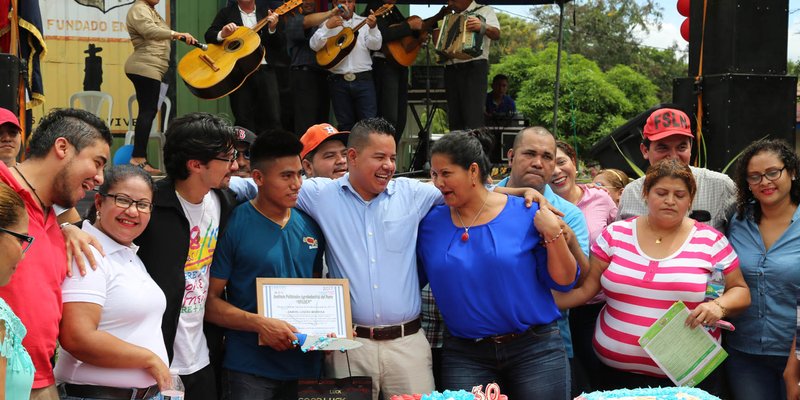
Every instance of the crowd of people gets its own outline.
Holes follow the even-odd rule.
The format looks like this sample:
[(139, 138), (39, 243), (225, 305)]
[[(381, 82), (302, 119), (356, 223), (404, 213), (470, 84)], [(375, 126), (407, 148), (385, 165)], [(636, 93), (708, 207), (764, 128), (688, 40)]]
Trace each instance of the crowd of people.
[[(0, 167), (0, 245), (2, 249), (0, 305), (3, 392), (8, 399), (156, 399), (172, 385), (171, 373), (181, 376), (187, 399), (295, 399), (300, 378), (371, 376), (373, 398), (443, 389), (463, 389), (497, 380), (512, 399), (565, 399), (581, 391), (673, 384), (638, 344), (638, 337), (676, 301), (683, 301), (691, 311), (686, 323), (691, 329), (708, 329), (730, 354), (726, 362), (699, 385), (710, 392), (736, 399), (797, 397), (800, 364), (794, 350), (799, 276), (793, 271), (800, 157), (784, 142), (763, 139), (743, 150), (733, 178), (687, 164), (694, 138), (686, 114), (676, 109), (658, 109), (647, 119), (641, 151), (650, 164), (646, 175), (628, 184), (622, 170), (601, 170), (591, 183), (579, 183), (576, 151), (540, 126), (521, 130), (508, 154), (511, 174), (496, 184), (489, 184), (491, 138), (482, 130), (452, 131), (431, 148), (431, 182), (395, 177), (395, 128), (381, 117), (359, 120), (348, 133), (327, 124), (313, 125), (299, 140), (291, 131), (273, 130), (256, 134), (208, 113), (191, 113), (175, 119), (169, 126), (165, 148), (166, 178), (156, 181), (138, 165), (106, 166), (112, 136), (103, 122), (86, 111), (56, 108), (42, 120), (31, 137), (24, 162), (8, 156)], [(256, 277), (349, 279), (354, 337), (363, 347), (344, 353), (301, 352), (294, 342), (300, 332), (289, 322), (257, 313)], [(0, 109), (0, 142), (19, 151), (20, 126), (12, 114)], [(98, 187), (85, 220), (59, 223), (88, 191)], [(718, 270), (724, 275), (724, 292), (719, 298), (705, 298), (710, 275)], [(716, 321), (729, 320), (737, 330), (721, 334)], [(621, 218), (622, 210), (643, 209), (641, 213)], [(240, 175), (239, 159), (249, 170)]]
[[(294, 133), (281, 129), (278, 97), (269, 57), (230, 99), (236, 123), (208, 113), (190, 113), (171, 120), (165, 136), (163, 180), (144, 156), (170, 39), (196, 40), (188, 33), (170, 31), (153, 7), (159, 0), (137, 0), (127, 18), (135, 51), (125, 68), (141, 104), (132, 165), (107, 166), (113, 137), (104, 122), (86, 111), (56, 108), (40, 121), (27, 144), (25, 161), (18, 162), (22, 137), (16, 116), (0, 107), (0, 348), (0, 399), (159, 399), (179, 374), (188, 399), (296, 399), (299, 378), (370, 376), (373, 399), (498, 382), (511, 399), (567, 399), (584, 391), (673, 384), (638, 344), (639, 337), (676, 301), (683, 301), (691, 311), (686, 326), (709, 330), (729, 353), (728, 361), (700, 384), (711, 393), (736, 399), (800, 399), (800, 365), (795, 346), (799, 272), (795, 270), (800, 158), (789, 144), (772, 140), (756, 141), (741, 153), (732, 179), (724, 174), (689, 165), (695, 137), (686, 113), (662, 107), (647, 118), (640, 150), (649, 167), (645, 175), (631, 182), (623, 170), (603, 169), (585, 183), (579, 180), (581, 162), (572, 146), (538, 125), (520, 130), (508, 154), (510, 174), (495, 184), (489, 176), (492, 139), (480, 127), (488, 114), (514, 113), (506, 76), (497, 75), (486, 95), (488, 45), (501, 34), (492, 9), (467, 0), (451, 0), (446, 11), (478, 13), (467, 20), (468, 29), (485, 35), (482, 55), (470, 60), (449, 60), (445, 69), (451, 131), (431, 146), (430, 181), (395, 177), (398, 141), (403, 132), (407, 70), (378, 51), (387, 41), (422, 33), (446, 12), (429, 19), (354, 15), (354, 0), (335, 0), (332, 11), (316, 12), (313, 1), (304, 1), (301, 14), (281, 17), (244, 0), (220, 10), (204, 38), (218, 44), (240, 27), (268, 20), (260, 39), (266, 44), (284, 35), (292, 61), (292, 82), (305, 88), (295, 109)], [(348, 279), (354, 338), (362, 347), (346, 352), (301, 352), (296, 343), (298, 329), (290, 322), (258, 314), (255, 280), (260, 277)], [(317, 67), (313, 52), (343, 28), (363, 23), (354, 52), (327, 72)], [(706, 287), (715, 270), (724, 276), (724, 292), (719, 298), (706, 298)], [(74, 206), (96, 187), (89, 214), (79, 217)], [(330, 97), (339, 128), (326, 123)], [(720, 333), (717, 321), (731, 321), (736, 331)]]

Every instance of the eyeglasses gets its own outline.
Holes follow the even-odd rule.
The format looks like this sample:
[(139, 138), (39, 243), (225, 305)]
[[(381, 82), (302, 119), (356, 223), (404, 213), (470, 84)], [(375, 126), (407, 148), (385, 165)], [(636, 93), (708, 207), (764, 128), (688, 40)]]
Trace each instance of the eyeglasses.
[(137, 212), (145, 213), (149, 213), (153, 210), (153, 205), (150, 201), (144, 200), (134, 200), (126, 195), (120, 194), (100, 194), (105, 197), (109, 197), (114, 199), (114, 204), (118, 207), (127, 210), (131, 205), (135, 204)]
[(18, 240), (22, 249), (22, 254), (24, 254), (31, 246), (34, 241), (34, 237), (28, 235), (17, 233), (0, 227), (0, 232), (6, 233)]
[(211, 159), (223, 161), (227, 162), (232, 165), (237, 160), (238, 156), (238, 151), (234, 150), (232, 155), (231, 158), (214, 157)]
[(770, 181), (774, 181), (780, 178), (783, 171), (787, 168), (785, 166), (779, 169), (772, 169), (768, 170), (763, 174), (757, 173), (746, 176), (746, 180), (749, 184), (754, 185), (761, 183), (763, 178), (766, 177), (766, 179)]

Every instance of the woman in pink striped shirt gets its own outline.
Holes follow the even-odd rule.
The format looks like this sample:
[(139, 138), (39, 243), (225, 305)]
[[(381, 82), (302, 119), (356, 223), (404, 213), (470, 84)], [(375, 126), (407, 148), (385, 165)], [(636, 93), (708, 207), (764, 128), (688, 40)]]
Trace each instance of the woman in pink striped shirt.
[[(603, 309), (596, 325), (593, 345), (598, 356), (609, 369), (595, 372), (604, 375), (605, 389), (644, 386), (673, 386), (664, 373), (638, 344), (639, 337), (676, 301), (683, 301), (692, 312), (685, 323), (695, 329), (701, 325), (712, 326), (721, 319), (744, 310), (750, 304), (750, 294), (738, 266), (738, 258), (726, 238), (712, 227), (687, 218), (696, 189), (694, 178), (689, 167), (675, 160), (665, 160), (649, 167), (643, 187), (643, 194), (649, 210), (647, 215), (616, 222), (609, 226), (592, 246), (589, 275), (583, 286), (566, 294), (570, 307), (582, 304), (602, 288), (607, 296), (607, 304)], [(705, 301), (705, 292), (709, 277), (715, 266), (722, 267), (725, 278), (725, 290), (723, 296), (711, 301)], [(711, 378), (700, 386), (711, 391), (717, 391)], [(719, 338), (719, 331), (712, 331), (715, 337)]]

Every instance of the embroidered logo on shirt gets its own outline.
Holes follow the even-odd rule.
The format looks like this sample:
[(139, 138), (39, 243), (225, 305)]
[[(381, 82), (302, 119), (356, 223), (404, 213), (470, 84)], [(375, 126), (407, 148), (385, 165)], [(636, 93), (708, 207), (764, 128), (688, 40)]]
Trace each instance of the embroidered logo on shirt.
[(317, 249), (318, 247), (318, 243), (317, 239), (308, 236), (303, 238), (303, 242), (309, 245), (309, 249)]

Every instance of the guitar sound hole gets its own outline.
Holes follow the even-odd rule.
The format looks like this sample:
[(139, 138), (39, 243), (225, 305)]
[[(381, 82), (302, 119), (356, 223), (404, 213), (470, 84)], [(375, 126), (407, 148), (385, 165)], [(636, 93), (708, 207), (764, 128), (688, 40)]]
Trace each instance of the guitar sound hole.
[(340, 37), (337, 41), (336, 43), (338, 47), (341, 47), (344, 43), (345, 39), (344, 37)]
[(242, 41), (237, 39), (228, 43), (226, 50), (230, 52), (234, 52), (238, 50), (242, 45)]

